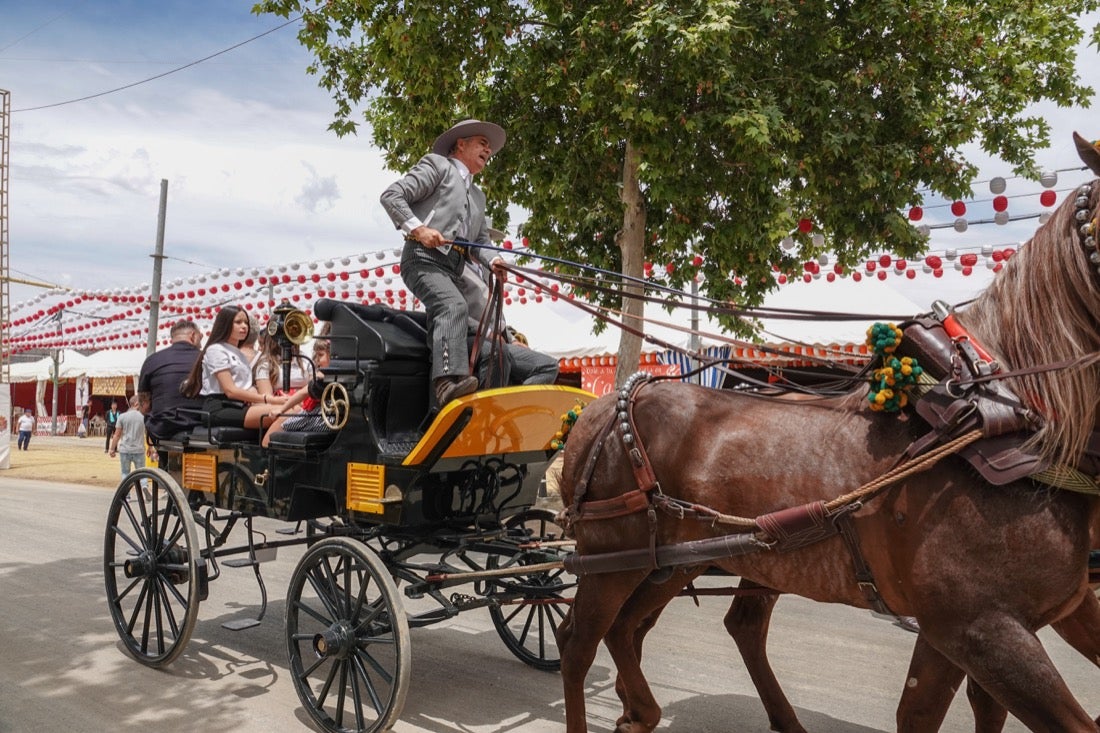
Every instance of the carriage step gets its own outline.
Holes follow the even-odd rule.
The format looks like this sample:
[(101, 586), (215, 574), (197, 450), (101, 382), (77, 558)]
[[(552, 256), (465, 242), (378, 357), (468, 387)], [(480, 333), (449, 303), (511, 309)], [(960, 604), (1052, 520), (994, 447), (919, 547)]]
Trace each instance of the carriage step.
[(229, 567), (247, 567), (275, 560), (277, 555), (277, 547), (270, 547), (268, 548), (259, 548), (254, 551), (254, 559), (250, 557), (233, 558), (225, 560), (222, 564)]
[(228, 630), (239, 631), (260, 625), (261, 621), (259, 619), (246, 618), (233, 620), (222, 623), (222, 627)]

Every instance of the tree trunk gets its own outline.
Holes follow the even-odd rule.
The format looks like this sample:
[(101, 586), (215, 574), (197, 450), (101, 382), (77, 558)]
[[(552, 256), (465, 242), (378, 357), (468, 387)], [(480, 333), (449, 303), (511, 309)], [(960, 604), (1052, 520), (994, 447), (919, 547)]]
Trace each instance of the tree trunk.
[[(622, 274), (639, 279), (643, 278), (643, 266), (646, 230), (646, 210), (638, 179), (639, 155), (631, 142), (627, 141), (623, 167), (621, 198), (623, 205), (623, 225), (617, 237), (617, 242), (622, 254)], [(638, 368), (642, 342), (640, 337), (622, 330), (617, 360), (616, 385), (621, 386)], [(644, 313), (644, 301), (626, 296), (630, 294), (642, 294), (642, 287), (635, 282), (625, 282), (623, 287), (624, 295), (622, 306), (625, 324), (640, 331), (644, 330), (644, 323), (640, 320)]]

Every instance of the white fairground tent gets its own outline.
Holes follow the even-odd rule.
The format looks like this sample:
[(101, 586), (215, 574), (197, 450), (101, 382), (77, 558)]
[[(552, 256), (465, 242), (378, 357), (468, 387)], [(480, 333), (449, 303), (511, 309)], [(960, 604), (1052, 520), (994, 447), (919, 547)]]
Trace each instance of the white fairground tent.
[[(121, 399), (128, 387), (132, 391), (145, 356), (145, 349), (105, 350), (85, 356), (74, 350), (65, 349), (57, 352), (56, 377), (59, 391), (68, 395), (71, 389), (72, 397), (59, 406), (55, 421), (52, 400), (46, 401), (47, 385), (55, 381), (55, 359), (51, 355), (32, 361), (9, 364), (10, 382), (12, 386), (8, 393), (9, 410), (16, 384), (35, 383), (34, 400), (38, 434), (71, 433), (75, 430), (76, 420), (93, 395), (113, 395)], [(24, 404), (29, 404), (29, 399), (24, 398)]]
[[(774, 291), (765, 299), (764, 308), (863, 315), (859, 320), (812, 320), (762, 319), (758, 343), (784, 351), (784, 355), (770, 354), (747, 345), (729, 343), (720, 325), (704, 315), (699, 315), (700, 348), (710, 358), (739, 358), (772, 365), (799, 366), (809, 357), (825, 357), (855, 360), (866, 358), (864, 343), (867, 328), (876, 320), (897, 321), (930, 310), (917, 305), (888, 285), (876, 279), (839, 278), (831, 282), (824, 279), (788, 284)], [(506, 309), (508, 323), (526, 335), (532, 347), (559, 358), (562, 373), (580, 372), (582, 386), (601, 395), (609, 390), (614, 378), (620, 331), (611, 325), (598, 335), (592, 333), (595, 318), (566, 302), (545, 300), (541, 303)], [(677, 309), (670, 314), (659, 305), (646, 304), (646, 334), (683, 349), (691, 347), (691, 309)], [(678, 352), (648, 341), (643, 342), (640, 369), (654, 373), (682, 373), (690, 367), (690, 359)], [(721, 383), (722, 373), (712, 368), (702, 375), (702, 383), (716, 386)], [(671, 324), (677, 328), (663, 326), (653, 322)]]

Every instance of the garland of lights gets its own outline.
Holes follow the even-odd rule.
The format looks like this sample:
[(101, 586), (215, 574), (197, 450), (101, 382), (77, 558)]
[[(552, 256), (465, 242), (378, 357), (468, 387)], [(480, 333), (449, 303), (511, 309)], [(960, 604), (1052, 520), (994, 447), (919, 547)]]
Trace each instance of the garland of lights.
[[(161, 290), (157, 347), (169, 345), (168, 333), (174, 320), (185, 317), (202, 323), (211, 320), (222, 305), (232, 302), (255, 314), (264, 314), (284, 299), (306, 310), (314, 299), (328, 298), (386, 305), (398, 309), (415, 309), (421, 306), (400, 282), (400, 250), (381, 250), (369, 254), (256, 268), (225, 269), (170, 281)], [(90, 291), (53, 289), (12, 307), (4, 347), (9, 355), (37, 349), (74, 348), (84, 350), (143, 348), (147, 341), (150, 289), (147, 283), (137, 287)], [(773, 270), (778, 286), (824, 279), (831, 283), (842, 277), (857, 282), (865, 279), (916, 278), (919, 273), (939, 278), (952, 271), (968, 277), (983, 268), (998, 273), (1017, 250), (1013, 247), (984, 246), (972, 248), (950, 248), (910, 260), (885, 253), (869, 258), (856, 268), (845, 268), (825, 254), (802, 263), (800, 275)], [(539, 303), (573, 295), (556, 284), (524, 283), (522, 278), (506, 285), (505, 305)], [(994, 178), (989, 183), (996, 224), (1008, 222), (1004, 179)], [(1049, 208), (1057, 204), (1057, 173), (1045, 173), (1041, 179), (1040, 205)], [(956, 218), (953, 223), (917, 226), (923, 231), (950, 226), (959, 232), (966, 230), (966, 203), (957, 200), (949, 205)], [(656, 280), (675, 272), (676, 265), (670, 262), (661, 267), (645, 262), (644, 276)], [(916, 225), (929, 207), (910, 207), (907, 218)], [(798, 233), (806, 235), (813, 233), (814, 221), (805, 217), (798, 222)], [(704, 259), (697, 254), (689, 265), (701, 268)], [(780, 244), (787, 250), (796, 245), (790, 236)], [(822, 234), (812, 234), (815, 247), (824, 244)], [(1047, 210), (1038, 216), (1040, 225), (1051, 215)]]

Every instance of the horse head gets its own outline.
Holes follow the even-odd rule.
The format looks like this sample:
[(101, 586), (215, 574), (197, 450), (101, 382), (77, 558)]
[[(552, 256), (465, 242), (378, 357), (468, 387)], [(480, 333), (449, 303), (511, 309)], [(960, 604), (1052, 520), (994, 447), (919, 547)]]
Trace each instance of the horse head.
[[(1094, 180), (1079, 186), (1006, 264), (990, 285), (959, 317), (972, 334), (1010, 371), (1072, 361), (1100, 351), (1100, 213), (1100, 181)], [(1006, 379), (1006, 383), (1040, 419), (1041, 426), (1028, 446), (1055, 464), (1077, 465), (1097, 424), (1100, 371), (1094, 364), (1076, 367), (1052, 369)], [(1073, 135), (1082, 161), (1100, 176), (1100, 145)]]

